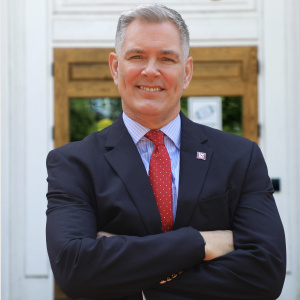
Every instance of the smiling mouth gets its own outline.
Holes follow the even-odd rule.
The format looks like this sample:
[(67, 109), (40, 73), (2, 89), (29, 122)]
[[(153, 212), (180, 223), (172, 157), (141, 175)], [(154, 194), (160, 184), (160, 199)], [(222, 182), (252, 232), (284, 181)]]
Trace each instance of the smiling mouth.
[(151, 88), (143, 86), (138, 86), (139, 89), (150, 92), (158, 92), (163, 90), (162, 88), (156, 87)]

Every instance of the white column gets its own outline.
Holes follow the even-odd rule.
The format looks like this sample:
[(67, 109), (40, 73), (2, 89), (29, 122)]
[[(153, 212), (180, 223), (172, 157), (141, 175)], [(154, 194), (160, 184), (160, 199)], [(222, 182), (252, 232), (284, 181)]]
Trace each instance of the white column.
[(286, 55), (286, 71), (285, 75), (286, 85), (286, 96), (285, 100), (287, 119), (286, 129), (287, 144), (285, 145), (289, 161), (287, 166), (288, 174), (289, 191), (286, 195), (286, 206), (288, 207), (289, 221), (286, 230), (288, 233), (288, 265), (289, 267), (283, 295), (281, 299), (300, 299), (300, 288), (299, 284), (300, 278), (300, 263), (299, 254), (300, 244), (299, 235), (300, 223), (299, 219), (300, 209), (299, 197), (300, 189), (300, 158), (299, 154), (300, 148), (300, 122), (299, 118), (300, 108), (300, 89), (299, 85), (300, 79), (300, 61), (299, 57), (300, 49), (300, 6), (298, 0), (287, 0), (283, 2), (286, 7), (285, 14), (286, 41), (285, 39)]
[(51, 82), (51, 58), (51, 37), (49, 33), (49, 1), (43, 0), (28, 0), (24, 1), (12, 0), (2, 1), (1, 13), (2, 17), (2, 32), (3, 36), (2, 53), (5, 57), (2, 61), (2, 124), (2, 209), (1, 213), (2, 231), (2, 281), (2, 299), (9, 300), (21, 300), (25, 299), (48, 300), (53, 300), (53, 281), (46, 251), (45, 234), (45, 228), (46, 192), (47, 188), (46, 179), (45, 161), (47, 153), (52, 146), (51, 137), (52, 113), (48, 113), (50, 106), (52, 111), (50, 86)]
[(1, 209), (1, 259), (1, 299), (9, 299), (9, 275), (10, 257), (9, 250), (10, 240), (9, 231), (10, 233), (9, 218), (8, 198), (9, 192), (9, 149), (9, 129), (8, 125), (9, 121), (9, 112), (8, 101), (4, 99), (9, 99), (8, 84), (9, 69), (7, 60), (8, 50), (8, 12), (7, 1), (2, 1), (0, 9), (1, 13), (1, 21), (0, 26), (1, 30), (0, 35), (1, 55), (0, 59), (1, 69), (0, 85), (1, 97), (1, 150)]
[[(24, 24), (23, 3), (17, 3), (17, 1), (2, 1), (1, 11), (3, 20), (2, 37), (2, 64), (2, 116), (1, 114), (3, 139), (2, 148), (2, 204), (1, 219), (3, 231), (2, 232), (2, 264), (4, 272), (3, 274), (2, 298), (6, 299), (21, 299), (23, 286), (23, 272), (22, 268), (23, 264), (24, 226), (24, 197), (24, 151), (20, 151), (24, 148), (25, 125), (24, 106)], [(19, 287), (14, 289), (14, 285)], [(20, 149), (15, 152), (14, 149)]]
[(297, 253), (299, 246), (299, 240), (297, 234), (297, 223), (299, 227), (299, 206), (298, 202), (299, 184), (299, 176), (298, 172), (299, 164), (299, 151), (297, 151), (297, 122), (299, 128), (298, 112), (296, 108), (300, 106), (297, 103), (296, 86), (300, 79), (296, 75), (297, 54), (295, 49), (296, 35), (299, 31), (291, 21), (300, 16), (295, 10), (297, 0), (282, 0), (276, 1), (264, 0), (262, 6), (262, 27), (260, 48), (261, 66), (260, 91), (260, 117), (262, 124), (262, 144), (271, 177), (279, 178), (281, 182), (281, 191), (274, 194), (285, 229), (287, 241), (287, 255), (288, 259), (286, 280), (283, 292), (280, 299), (289, 300), (296, 300), (299, 292), (299, 259)]

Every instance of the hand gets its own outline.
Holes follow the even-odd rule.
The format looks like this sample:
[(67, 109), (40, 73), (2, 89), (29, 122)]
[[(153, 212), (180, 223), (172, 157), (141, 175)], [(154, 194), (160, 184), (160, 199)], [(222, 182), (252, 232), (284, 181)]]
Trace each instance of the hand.
[(232, 231), (228, 230), (218, 230), (214, 231), (204, 231), (199, 233), (202, 235), (206, 242), (205, 249), (205, 256), (204, 260), (208, 261), (228, 253), (234, 251), (233, 235)]
[(102, 236), (109, 237), (116, 236), (116, 234), (108, 233), (109, 232), (99, 231), (101, 232), (97, 232), (97, 238), (104, 237)]

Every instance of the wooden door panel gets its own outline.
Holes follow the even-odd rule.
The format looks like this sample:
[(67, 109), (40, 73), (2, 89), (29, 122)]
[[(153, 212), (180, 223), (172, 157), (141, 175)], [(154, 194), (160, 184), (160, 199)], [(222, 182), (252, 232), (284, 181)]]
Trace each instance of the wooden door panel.
[[(206, 48), (191, 48), (190, 53), (194, 61), (194, 71), (193, 78), (188, 89), (184, 91), (183, 96), (241, 96), (243, 99), (243, 130), (244, 136), (254, 141), (258, 142), (257, 105), (257, 47), (208, 47)], [(115, 51), (112, 49), (54, 49), (54, 60), (55, 66), (54, 70), (55, 96), (55, 148), (69, 142), (69, 99), (74, 98), (103, 97), (119, 97), (118, 90), (114, 83), (110, 74), (108, 63), (108, 57), (110, 52)]]

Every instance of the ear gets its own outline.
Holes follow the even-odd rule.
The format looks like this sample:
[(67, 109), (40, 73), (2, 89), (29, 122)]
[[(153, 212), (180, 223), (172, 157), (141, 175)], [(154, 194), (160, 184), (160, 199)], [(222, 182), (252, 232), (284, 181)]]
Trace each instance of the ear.
[(187, 61), (186, 59), (185, 70), (185, 74), (184, 81), (183, 90), (185, 90), (187, 89), (192, 78), (193, 70), (193, 61), (192, 57), (188, 57)]
[(113, 77), (114, 82), (117, 87), (118, 85), (118, 57), (116, 53), (112, 52), (111, 52), (109, 56), (109, 65), (112, 77)]

